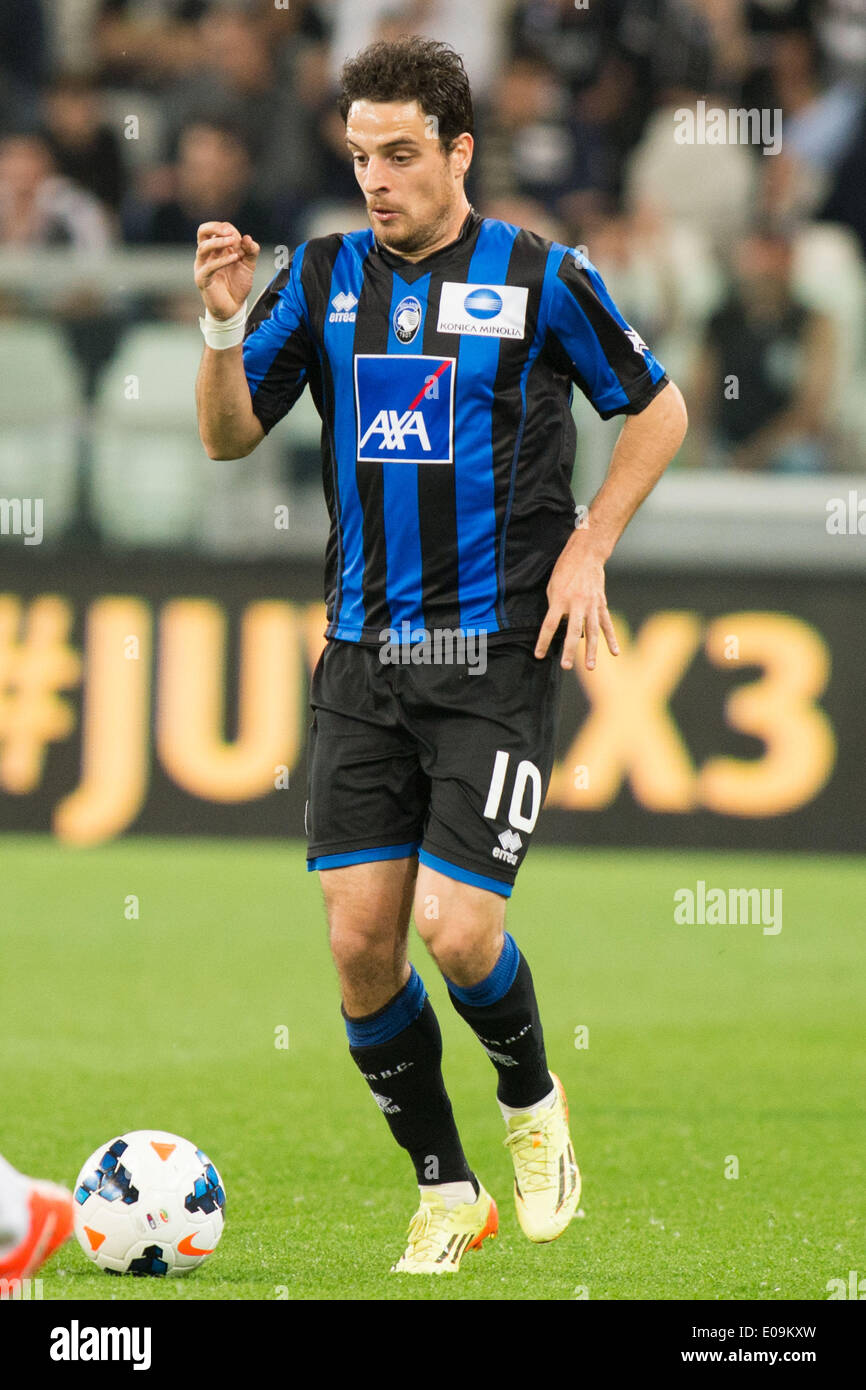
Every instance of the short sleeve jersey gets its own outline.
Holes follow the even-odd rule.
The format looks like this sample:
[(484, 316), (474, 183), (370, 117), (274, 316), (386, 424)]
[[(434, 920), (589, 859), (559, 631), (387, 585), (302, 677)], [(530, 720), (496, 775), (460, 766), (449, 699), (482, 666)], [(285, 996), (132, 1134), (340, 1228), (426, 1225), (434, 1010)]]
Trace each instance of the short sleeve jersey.
[(615, 306), (597, 270), (579, 251), (495, 219), (482, 218), (472, 210), (455, 242), (419, 262), (409, 262), (381, 245), (370, 230), (313, 239), (301, 244), (249, 311), (242, 354), (254, 412), (268, 433), (309, 387), (322, 422), (323, 483), (331, 523), (324, 570), (329, 637), (378, 644), (386, 633), (413, 633), (449, 627), (532, 641), (546, 610), (546, 587), (553, 565), (576, 524), (571, 483), (577, 441), (570, 401), (576, 384), (602, 418), (641, 412), (667, 383), (664, 368)]

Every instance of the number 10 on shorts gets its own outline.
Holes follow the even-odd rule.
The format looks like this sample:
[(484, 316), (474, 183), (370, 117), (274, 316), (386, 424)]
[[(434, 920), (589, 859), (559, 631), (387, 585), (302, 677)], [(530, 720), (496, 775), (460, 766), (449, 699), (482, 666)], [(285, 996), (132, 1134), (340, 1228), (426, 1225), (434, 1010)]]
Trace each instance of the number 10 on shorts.
[[(538, 769), (530, 760), (520, 760), (516, 769), (508, 814), (509, 825), (515, 829), (531, 833), (534, 828), (541, 807), (542, 795), (542, 779)], [(508, 773), (511, 755), (503, 750), (497, 750), (484, 811), (484, 817), (494, 820), (498, 818)], [(522, 811), (528, 783), (531, 788), (531, 803), (529, 815), (524, 815)]]

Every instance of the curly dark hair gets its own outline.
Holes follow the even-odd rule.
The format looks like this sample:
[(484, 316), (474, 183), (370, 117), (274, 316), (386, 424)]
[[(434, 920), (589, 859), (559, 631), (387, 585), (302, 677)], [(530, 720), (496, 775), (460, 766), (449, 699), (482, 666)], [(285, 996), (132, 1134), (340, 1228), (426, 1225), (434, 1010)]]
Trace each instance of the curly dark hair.
[(340, 76), (339, 112), (345, 122), (352, 103), (359, 100), (389, 102), (416, 100), (423, 114), (436, 119), (439, 140), (446, 153), (450, 152), (458, 136), (465, 132), (474, 133), (474, 119), (471, 89), (462, 58), (447, 43), (416, 36), (392, 41), (376, 41), (343, 65)]

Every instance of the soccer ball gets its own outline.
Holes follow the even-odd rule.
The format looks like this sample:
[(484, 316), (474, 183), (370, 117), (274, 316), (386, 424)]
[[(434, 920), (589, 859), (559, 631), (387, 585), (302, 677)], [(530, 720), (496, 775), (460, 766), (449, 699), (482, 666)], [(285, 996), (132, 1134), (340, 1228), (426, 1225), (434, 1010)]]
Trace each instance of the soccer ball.
[(216, 1248), (224, 1226), (225, 1193), (220, 1175), (207, 1156), (189, 1141), (171, 1133), (154, 1130), (129, 1132), (96, 1149), (83, 1166), (74, 1187), (75, 1211), (74, 1230), (85, 1254), (106, 1273), (145, 1276), (177, 1276), (196, 1268)]

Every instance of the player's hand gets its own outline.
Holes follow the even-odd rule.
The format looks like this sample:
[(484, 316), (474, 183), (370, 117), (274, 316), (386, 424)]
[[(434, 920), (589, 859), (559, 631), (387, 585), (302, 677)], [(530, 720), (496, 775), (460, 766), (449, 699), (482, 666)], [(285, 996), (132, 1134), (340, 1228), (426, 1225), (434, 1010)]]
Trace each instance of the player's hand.
[(197, 232), (197, 249), (194, 272), (196, 285), (201, 293), (205, 306), (216, 319), (228, 319), (240, 310), (252, 289), (254, 271), (261, 246), (248, 235), (243, 235), (229, 222), (207, 222), (200, 225)]
[(603, 632), (612, 655), (619, 655), (619, 647), (605, 597), (604, 562), (588, 548), (585, 531), (575, 531), (558, 558), (547, 587), (548, 611), (540, 630), (534, 654), (539, 659), (545, 656), (562, 619), (567, 616), (568, 623), (561, 659), (563, 669), (571, 669), (576, 662), (580, 640), (586, 638), (585, 665), (587, 670), (595, 669), (599, 634)]

